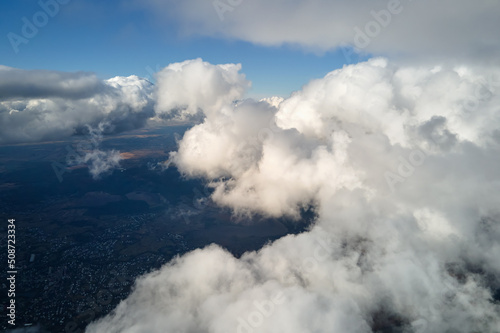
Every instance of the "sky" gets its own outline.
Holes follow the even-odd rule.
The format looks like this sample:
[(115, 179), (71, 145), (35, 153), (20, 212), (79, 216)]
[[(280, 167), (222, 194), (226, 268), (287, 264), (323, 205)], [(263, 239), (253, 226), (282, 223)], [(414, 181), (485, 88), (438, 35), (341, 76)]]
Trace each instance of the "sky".
[[(319, 53), (292, 45), (286, 45), (267, 47), (242, 40), (219, 38), (215, 36), (187, 35), (182, 32), (179, 24), (169, 17), (159, 20), (150, 9), (143, 5), (129, 1), (70, 1), (66, 4), (59, 4), (59, 11), (25, 44), (19, 44), (17, 53), (7, 36), (11, 31), (22, 37), (23, 16), (33, 23), (33, 16), (45, 8), (36, 1), (22, 1), (2, 2), (0, 26), (0, 63), (6, 66), (27, 69), (40, 69), (66, 71), (86, 71), (95, 73), (99, 77), (105, 79), (117, 76), (136, 75), (153, 80), (153, 73), (171, 63), (200, 57), (211, 63), (241, 63), (246, 74), (253, 83), (253, 87), (248, 96), (261, 97), (276, 95), (286, 97), (314, 78), (320, 78), (330, 71), (361, 57), (346, 59), (342, 50), (332, 50)], [(218, 18), (215, 8), (206, 14)]]
[[(119, 76), (135, 75), (152, 79), (152, 74), (170, 63), (199, 58), (212, 63), (240, 63), (254, 87), (247, 94), (258, 98), (273, 95), (286, 97), (310, 81), (344, 65), (365, 60), (374, 55), (390, 56), (398, 60), (417, 59), (469, 59), (473, 56), (485, 63), (499, 62), (490, 55), (499, 51), (494, 22), (499, 9), (494, 0), (485, 0), (476, 5), (465, 2), (455, 3), (449, 0), (438, 2), (404, 0), (361, 2), (356, 5), (318, 0), (303, 4), (299, 1), (290, 2), (240, 1), (156, 1), (118, 0), (105, 2), (90, 0), (56, 0), (36, 1), (23, 0), (2, 3), (0, 26), (0, 64), (17, 68), (93, 72), (103, 79)], [(34, 32), (25, 26), (36, 23)], [(25, 38), (21, 43), (17, 37)]]
[[(137, 279), (132, 293), (113, 312), (88, 326), (86, 333), (115, 332), (274, 332), (373, 332), (384, 323), (387, 332), (500, 332), (500, 209), (500, 38), (500, 6), (497, 0), (374, 0), (340, 1), (329, 0), (123, 1), (106, 2), (49, 0), (61, 10), (30, 40), (22, 30), (23, 17), (44, 18), (35, 2), (19, 1), (2, 11), (1, 30), (4, 36), (22, 33), (28, 44), (21, 44), (16, 55), (8, 38), (2, 40), (0, 75), (0, 144), (49, 141), (87, 132), (98, 141), (105, 135), (152, 125), (169, 125), (180, 122), (192, 125), (157, 169), (176, 167), (184, 177), (206, 180), (212, 202), (232, 210), (235, 220), (241, 215), (299, 219), (301, 210), (310, 209), (317, 215), (310, 229), (299, 235), (288, 235), (238, 259), (216, 244), (192, 251)], [(95, 178), (120, 166), (120, 152), (88, 151), (83, 161)]]

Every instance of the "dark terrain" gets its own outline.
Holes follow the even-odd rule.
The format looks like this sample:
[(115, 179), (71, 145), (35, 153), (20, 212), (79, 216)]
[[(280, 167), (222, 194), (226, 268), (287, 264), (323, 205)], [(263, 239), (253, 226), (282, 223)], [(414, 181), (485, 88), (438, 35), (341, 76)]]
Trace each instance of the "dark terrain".
[[(257, 216), (250, 218), (233, 217), (229, 210), (217, 207), (209, 200), (210, 190), (202, 180), (186, 179), (173, 167), (163, 170), (158, 164), (168, 159), (168, 153), (176, 149), (175, 136), (182, 135), (187, 127), (179, 126), (139, 131), (105, 138), (98, 148), (104, 151), (119, 150), (124, 158), (119, 168), (97, 180), (92, 178), (86, 165), (72, 165), (67, 162), (69, 152), (83, 154), (82, 147), (90, 147), (85, 136), (75, 137), (68, 141), (32, 144), (0, 146), (0, 213), (2, 234), (0, 245), (4, 250), (7, 246), (7, 219), (16, 219), (16, 267), (18, 271), (16, 285), (16, 328), (31, 324), (49, 332), (82, 332), (88, 323), (108, 313), (123, 299), (127, 297), (136, 278), (165, 264), (175, 256), (215, 242), (238, 256), (246, 251), (259, 249), (268, 242), (288, 234), (302, 232), (314, 218), (312, 212), (303, 212), (303, 220), (269, 219)], [(2, 306), (0, 315), (6, 319), (7, 285), (3, 284), (0, 298)], [(1, 251), (0, 261), (7, 263), (6, 251)], [(0, 330), (10, 328), (3, 319)]]

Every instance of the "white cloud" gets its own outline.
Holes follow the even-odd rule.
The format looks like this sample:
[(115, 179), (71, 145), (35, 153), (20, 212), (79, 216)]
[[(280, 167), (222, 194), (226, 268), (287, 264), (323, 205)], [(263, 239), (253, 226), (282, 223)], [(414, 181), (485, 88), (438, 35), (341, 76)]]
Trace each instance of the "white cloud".
[(241, 65), (237, 64), (213, 65), (199, 59), (195, 59), (169, 65), (156, 74), (157, 88), (157, 103), (155, 108), (158, 115), (169, 118), (182, 120), (191, 119), (203, 113), (209, 117), (216, 113), (224, 112), (226, 107), (236, 100), (241, 98), (250, 84), (240, 72)]
[[(500, 245), (499, 177), (500, 159), (498, 88), (489, 77), (497, 70), (467, 67), (398, 67), (381, 58), (339, 69), (311, 83), (277, 105), (249, 100), (232, 103), (244, 85), (223, 75), (228, 68), (199, 62), (174, 65), (175, 73), (164, 72), (168, 83), (173, 74), (189, 94), (169, 95), (162, 110), (177, 109), (180, 116), (203, 112), (204, 120), (186, 132), (171, 160), (185, 175), (208, 178), (215, 189), (213, 200), (240, 213), (257, 212), (274, 216), (288, 215), (297, 217), (301, 207), (312, 204), (319, 217), (308, 232), (284, 237), (256, 252), (246, 253), (239, 260), (215, 245), (188, 253), (160, 269), (139, 279), (132, 293), (112, 314), (89, 326), (86, 332), (292, 332), (368, 332), (396, 327), (409, 332), (495, 332), (500, 330), (500, 305), (491, 301), (492, 293), (500, 287)], [(399, 178), (391, 188), (383, 176), (390, 171)], [(206, 96), (203, 91), (207, 88), (220, 96)], [(489, 93), (477, 93), (487, 86)], [(469, 99), (476, 102), (473, 109), (468, 103)], [(277, 296), (285, 302), (273, 302)], [(190, 81), (208, 78), (201, 83)]]

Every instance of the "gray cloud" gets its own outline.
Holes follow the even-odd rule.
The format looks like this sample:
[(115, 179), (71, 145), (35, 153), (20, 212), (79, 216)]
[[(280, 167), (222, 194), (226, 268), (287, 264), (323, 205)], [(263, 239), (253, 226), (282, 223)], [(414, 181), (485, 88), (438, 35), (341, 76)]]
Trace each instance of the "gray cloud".
[(88, 98), (104, 91), (107, 87), (104, 82), (98, 79), (95, 74), (82, 72), (71, 73), (43, 70), (23, 70), (4, 66), (0, 66), (0, 100), (6, 99), (23, 98), (56, 98), (77, 99)]
[(451, 0), (440, 1), (424, 0), (415, 1), (405, 0), (368, 0), (349, 2), (337, 0), (293, 1), (238, 1), (228, 0), (206, 1), (201, 0), (171, 1), (148, 0), (147, 5), (163, 20), (167, 17), (179, 23), (184, 34), (201, 35), (243, 40), (262, 45), (273, 46), (286, 44), (294, 46), (299, 45), (308, 50), (321, 52), (349, 45), (357, 47), (361, 52), (408, 57), (445, 57), (448, 61), (452, 58), (462, 59), (466, 58), (497, 62), (495, 55), (500, 51), (500, 44), (496, 34), (500, 28), (500, 24), (497, 18), (500, 14), (500, 8), (495, 0), (468, 1), (464, 0), (457, 1)]
[(429, 120), (420, 125), (418, 129), (420, 135), (427, 140), (430, 144), (434, 144), (440, 148), (447, 150), (452, 148), (457, 142), (457, 135), (450, 132), (446, 127), (446, 118), (441, 116), (434, 116)]

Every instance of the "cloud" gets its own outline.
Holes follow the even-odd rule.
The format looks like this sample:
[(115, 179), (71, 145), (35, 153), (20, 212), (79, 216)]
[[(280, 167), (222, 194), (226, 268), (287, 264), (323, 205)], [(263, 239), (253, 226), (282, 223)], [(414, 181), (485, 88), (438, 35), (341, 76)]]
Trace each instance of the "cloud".
[[(236, 213), (299, 217), (300, 208), (312, 206), (319, 217), (308, 232), (284, 237), (258, 250), (236, 258), (216, 245), (196, 250), (175, 259), (160, 269), (138, 279), (131, 295), (109, 315), (89, 326), (87, 332), (277, 332), (366, 332), (385, 331), (430, 332), (495, 332), (500, 330), (500, 305), (492, 299), (500, 288), (500, 213), (498, 206), (500, 189), (499, 88), (495, 79), (498, 69), (463, 66), (419, 67), (397, 66), (384, 59), (373, 59), (368, 62), (347, 66), (310, 83), (287, 99), (279, 102), (245, 100), (233, 101), (239, 94), (231, 94), (231, 83), (238, 92), (242, 82), (223, 76), (226, 69), (202, 63), (175, 65), (180, 69), (174, 74), (188, 94), (168, 98), (162, 110), (175, 109), (179, 116), (202, 113), (199, 123), (186, 132), (170, 159), (186, 176), (207, 178), (214, 189), (212, 199), (218, 204), (232, 208)], [(214, 85), (196, 81), (205, 77), (219, 83)], [(205, 96), (207, 86), (220, 96)]]
[(80, 132), (88, 125), (95, 126), (99, 123), (105, 121), (112, 125), (108, 128), (112, 133), (142, 127), (146, 123), (147, 119), (154, 116), (153, 85), (147, 81), (136, 76), (124, 77), (117, 77), (106, 80), (98, 80), (94, 74), (84, 73), (68, 73), (52, 71), (23, 70), (0, 66), (0, 143), (31, 142), (64, 138)]
[(155, 109), (159, 116), (180, 120), (194, 119), (205, 116), (209, 117), (216, 113), (224, 112), (226, 107), (236, 100), (241, 98), (246, 89), (250, 87), (250, 83), (246, 80), (244, 75), (240, 73), (241, 65), (236, 64), (213, 65), (198, 59), (171, 64), (160, 71), (156, 74), (157, 88), (157, 103)]
[(500, 13), (500, 9), (496, 1), (486, 0), (472, 2), (464, 0), (457, 1), (447, 0), (438, 2), (429, 0), (414, 1), (384, 0), (368, 0), (349, 2), (339, 0), (289, 1), (267, 1), (263, 0), (249, 1), (218, 0), (214, 1), (192, 0), (179, 2), (169, 1), (149, 0), (146, 5), (163, 21), (166, 17), (179, 23), (183, 34), (209, 36), (233, 40), (237, 39), (268, 46), (297, 45), (312, 51), (322, 51), (333, 50), (339, 47), (351, 45), (363, 52), (378, 54), (418, 57), (444, 56), (448, 59), (452, 58), (480, 58), (484, 60), (497, 61), (493, 55), (498, 54), (500, 46), (496, 33), (500, 28), (497, 18)]
[(110, 127), (109, 123), (100, 122), (96, 128), (87, 125), (87, 135), (84, 141), (80, 142), (77, 146), (78, 152), (71, 151), (67, 159), (68, 166), (84, 164), (88, 166), (89, 172), (94, 179), (98, 179), (102, 176), (111, 172), (120, 166), (120, 162), (122, 159), (120, 152), (115, 150), (105, 151), (100, 150), (99, 147), (102, 141), (103, 133)]
[(25, 70), (8, 67), (0, 65), (0, 99), (27, 98), (45, 98), (56, 97), (72, 99), (77, 99), (88, 98), (105, 89), (106, 87), (103, 82), (96, 77), (95, 74), (82, 72), (71, 73), (43, 70)]
[(89, 164), (89, 171), (95, 180), (101, 177), (101, 175), (108, 173), (115, 168), (119, 167), (119, 163), (122, 158), (121, 157), (119, 152), (114, 150), (108, 151), (104, 151), (97, 149), (84, 155), (80, 163)]

